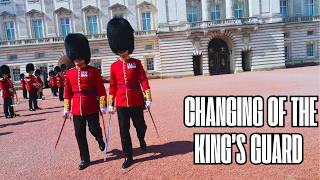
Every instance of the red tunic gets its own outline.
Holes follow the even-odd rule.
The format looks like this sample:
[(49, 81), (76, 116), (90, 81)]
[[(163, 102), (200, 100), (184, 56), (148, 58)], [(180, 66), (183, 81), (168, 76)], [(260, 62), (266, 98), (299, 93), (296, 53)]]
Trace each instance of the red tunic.
[(143, 94), (142, 91), (144, 92), (150, 88), (147, 77), (140, 60), (130, 58), (129, 60), (125, 61), (118, 60), (111, 65), (110, 76), (110, 85), (109, 94), (115, 98), (115, 107), (129, 107), (144, 106)]
[(2, 96), (4, 100), (9, 99), (13, 97), (13, 89), (14, 87), (13, 82), (9, 79), (8, 78), (0, 80), (0, 84), (1, 84), (0, 86), (2, 90)]
[(38, 86), (34, 85), (36, 84), (38, 80), (37, 79), (34, 75), (30, 75), (25, 77), (26, 85), (28, 92), (37, 92), (38, 90)]
[(102, 96), (106, 96), (105, 88), (103, 84), (101, 75), (97, 69), (91, 66), (87, 66), (82, 68), (73, 68), (68, 71), (66, 77), (65, 82), (64, 99), (72, 100), (71, 111), (73, 115), (77, 115), (84, 116), (100, 112), (99, 111), (99, 103), (98, 99)]
[(62, 75), (61, 77), (58, 73), (56, 76), (57, 86), (60, 87), (64, 87), (64, 79)]
[(26, 89), (26, 83), (24, 79), (21, 79), (20, 82), (21, 88), (22, 90)]
[(50, 76), (49, 81), (50, 83), (50, 87), (54, 87), (57, 86), (57, 82), (55, 77), (54, 76)]

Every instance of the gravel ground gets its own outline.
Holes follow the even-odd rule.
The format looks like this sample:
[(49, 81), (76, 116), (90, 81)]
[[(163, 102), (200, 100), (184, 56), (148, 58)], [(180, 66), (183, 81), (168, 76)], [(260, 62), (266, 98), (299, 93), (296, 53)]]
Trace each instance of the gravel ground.
[[(48, 89), (45, 90), (46, 100), (39, 102), (41, 110), (34, 112), (27, 111), (27, 100), (21, 100), (21, 104), (15, 108), (21, 116), (13, 119), (4, 119), (2, 107), (0, 113), (0, 179), (143, 179), (320, 179), (320, 133), (319, 128), (290, 128), (290, 107), (287, 103), (288, 114), (285, 128), (274, 128), (264, 127), (259, 129), (253, 128), (186, 128), (183, 124), (183, 100), (186, 95), (261, 95), (266, 98), (270, 95), (320, 95), (320, 66), (253, 72), (214, 76), (189, 77), (176, 79), (158, 79), (150, 81), (153, 94), (153, 103), (151, 109), (162, 139), (157, 138), (149, 115), (145, 112), (145, 117), (148, 127), (146, 138), (149, 148), (147, 153), (141, 153), (133, 126), (131, 129), (136, 163), (126, 170), (121, 169), (122, 158), (118, 124), (116, 115), (112, 115), (111, 139), (107, 161), (103, 162), (101, 153), (96, 142), (88, 131), (88, 136), (92, 165), (83, 171), (78, 171), (79, 155), (72, 122), (67, 121), (57, 150), (51, 162), (50, 157), (54, 144), (63, 121), (62, 115), (63, 105), (56, 97), (51, 97)], [(193, 132), (242, 132), (248, 135), (255, 132), (292, 132), (301, 133), (304, 137), (304, 162), (299, 165), (253, 165), (249, 163), (240, 166), (235, 164), (229, 165), (193, 165)], [(23, 93), (19, 91), (19, 97)]]

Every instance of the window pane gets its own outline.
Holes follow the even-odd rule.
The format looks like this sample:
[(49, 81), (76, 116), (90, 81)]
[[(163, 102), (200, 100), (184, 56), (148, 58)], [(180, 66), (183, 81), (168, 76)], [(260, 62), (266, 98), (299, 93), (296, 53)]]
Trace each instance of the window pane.
[(219, 20), (220, 18), (220, 5), (218, 4), (214, 5), (212, 5), (211, 10), (211, 19), (214, 20)]
[(18, 68), (14, 68), (16, 69), (12, 69), (13, 79), (13, 81), (19, 81), (20, 79), (20, 69)]
[(198, 21), (197, 7), (195, 6), (190, 6), (189, 8), (188, 6), (187, 14), (188, 22), (194, 22)]
[(33, 32), (34, 38), (41, 39), (39, 38), (43, 38), (42, 22), (40, 19), (36, 19), (38, 20), (33, 20), (32, 22), (33, 28)]
[(241, 2), (237, 2), (234, 6), (234, 14), (235, 18), (239, 18), (243, 17), (243, 3)]
[(280, 0), (280, 13), (282, 17), (287, 17), (287, 0)]
[(5, 22), (5, 28), (7, 40), (15, 40), (15, 33), (14, 22), (12, 21), (7, 21), (9, 22)]
[(145, 30), (151, 30), (151, 12), (143, 12), (142, 15), (142, 29)]
[(154, 59), (152, 58), (148, 58), (146, 59), (147, 61), (147, 70), (150, 71), (154, 70)]
[(64, 37), (68, 35), (70, 32), (70, 19), (68, 18), (61, 18), (60, 22), (61, 24), (61, 32)]
[(88, 33), (92, 35), (93, 34), (97, 34), (97, 16), (88, 16)]
[(313, 0), (306, 0), (305, 3), (306, 1), (305, 6), (305, 15), (308, 16), (313, 16), (314, 15), (313, 10), (314, 6), (313, 8), (314, 4), (313, 6)]
[(307, 47), (307, 56), (310, 56), (308, 57), (313, 56), (314, 56), (314, 45), (312, 44), (308, 44)]

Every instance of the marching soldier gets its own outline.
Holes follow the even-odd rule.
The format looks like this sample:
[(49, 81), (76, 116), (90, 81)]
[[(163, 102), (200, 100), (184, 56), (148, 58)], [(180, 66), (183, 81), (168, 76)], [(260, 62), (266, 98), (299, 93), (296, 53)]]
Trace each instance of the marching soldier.
[(59, 96), (59, 100), (62, 101), (64, 100), (63, 96), (64, 92), (64, 78), (62, 74), (61, 69), (59, 66), (56, 66), (54, 69), (55, 75), (56, 73), (56, 78), (58, 90)]
[(43, 82), (40, 76), (41, 74), (41, 73), (40, 69), (35, 70), (35, 73), (34, 73), (36, 77), (36, 83), (40, 84), (39, 85), (38, 87), (37, 98), (39, 99), (43, 99), (43, 91), (42, 86), (43, 88)]
[(23, 92), (23, 97), (24, 99), (28, 99), (27, 94), (26, 83), (24, 77), (25, 79), (25, 76), (22, 72), (20, 75), (20, 82), (21, 88)]
[(36, 109), (40, 109), (37, 104), (38, 92), (39, 87), (40, 85), (37, 81), (36, 77), (33, 74), (35, 69), (33, 64), (31, 63), (30, 63), (26, 65), (26, 69), (27, 75), (25, 78), (26, 83), (28, 92), (29, 94), (29, 110), (32, 111), (36, 111)]
[(54, 71), (52, 70), (50, 71), (49, 72), (49, 82), (52, 94), (52, 96), (57, 96), (57, 83)]
[(3, 65), (0, 67), (1, 71), (1, 77), (0, 82), (2, 90), (2, 95), (4, 103), (4, 113), (6, 118), (12, 118), (16, 116), (15, 111), (14, 113), (13, 103), (14, 95), (15, 91), (14, 86), (11, 80), (10, 79), (10, 69), (7, 65)]
[(136, 128), (137, 134), (140, 144), (141, 150), (146, 151), (147, 146), (145, 140), (144, 140), (147, 127), (143, 115), (144, 106), (150, 106), (151, 102), (151, 93), (147, 77), (140, 60), (135, 59), (130, 57), (134, 49), (134, 31), (128, 21), (123, 18), (116, 17), (109, 21), (107, 28), (107, 34), (110, 47), (115, 54), (119, 55), (118, 59), (111, 65), (110, 74), (110, 85), (108, 101), (108, 111), (113, 114), (114, 106), (116, 106), (119, 124), (122, 147), (125, 157), (124, 163), (122, 165), (123, 168), (127, 168), (134, 163), (133, 156), (132, 144), (129, 130), (130, 128), (130, 118), (132, 119), (134, 127)]
[[(75, 63), (76, 67), (68, 70), (65, 81), (64, 102), (64, 116), (69, 117), (72, 113), (75, 132), (75, 134), (79, 148), (81, 161), (79, 166), (79, 170), (82, 170), (89, 166), (90, 162), (90, 158), (86, 134), (86, 124), (88, 122), (89, 130), (98, 142), (100, 150), (104, 152), (105, 146), (99, 121), (99, 111), (106, 114), (105, 103), (106, 92), (102, 82), (102, 78), (97, 68), (88, 65), (91, 57), (89, 43), (85, 36), (81, 34), (69, 34), (65, 40), (65, 48), (69, 59)], [(71, 99), (72, 101), (72, 108), (71, 105)], [(71, 108), (73, 112), (70, 112)]]

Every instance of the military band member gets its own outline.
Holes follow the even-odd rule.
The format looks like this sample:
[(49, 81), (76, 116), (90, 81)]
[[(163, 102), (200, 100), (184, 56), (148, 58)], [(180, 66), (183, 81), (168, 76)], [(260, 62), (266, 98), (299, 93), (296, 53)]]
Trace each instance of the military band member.
[(59, 100), (62, 101), (65, 99), (63, 98), (64, 92), (64, 78), (62, 74), (60, 66), (56, 66), (54, 69), (54, 71), (56, 75), (56, 77), (55, 75), (57, 83), (59, 98)]
[(35, 70), (35, 74), (34, 72), (36, 79), (36, 83), (40, 84), (39, 85), (38, 88), (37, 97), (38, 99), (42, 99), (43, 97), (43, 88), (42, 88), (43, 86), (43, 82), (40, 76), (41, 74), (41, 73), (40, 69)]
[(36, 78), (33, 74), (35, 69), (33, 64), (31, 63), (30, 63), (26, 65), (26, 70), (27, 74), (25, 78), (26, 83), (28, 92), (29, 94), (29, 110), (31, 111), (35, 111), (36, 109), (40, 109), (38, 106), (37, 101), (38, 95), (38, 91), (40, 84), (38, 83)]
[(69, 59), (75, 63), (76, 67), (68, 70), (65, 81), (64, 102), (64, 116), (66, 117), (70, 116), (70, 112), (73, 115), (73, 119), (75, 134), (79, 148), (81, 161), (79, 166), (79, 170), (83, 170), (90, 165), (90, 158), (86, 134), (86, 124), (88, 122), (89, 130), (99, 144), (99, 148), (102, 152), (105, 148), (105, 146), (99, 121), (99, 111), (106, 113), (105, 104), (106, 91), (102, 82), (102, 78), (97, 68), (88, 65), (91, 57), (89, 43), (85, 36), (81, 34), (69, 34), (65, 40), (65, 48)]
[(23, 92), (23, 97), (24, 99), (28, 99), (27, 95), (27, 91), (25, 79), (24, 80), (25, 76), (22, 72), (20, 75), (20, 85)]
[(14, 95), (15, 91), (13, 83), (10, 79), (10, 69), (7, 65), (3, 65), (0, 67), (1, 69), (1, 77), (0, 82), (2, 90), (2, 95), (4, 103), (4, 113), (6, 118), (11, 118), (15, 117), (15, 111), (14, 113), (13, 103)]
[(118, 59), (111, 65), (110, 74), (110, 85), (108, 101), (108, 108), (110, 113), (113, 113), (115, 105), (117, 111), (122, 147), (125, 157), (124, 163), (122, 165), (123, 168), (127, 168), (133, 164), (133, 155), (132, 144), (129, 130), (130, 128), (130, 119), (132, 119), (134, 127), (136, 128), (137, 134), (140, 144), (141, 149), (145, 151), (147, 147), (145, 140), (144, 140), (147, 127), (144, 119), (143, 110), (145, 105), (150, 106), (151, 102), (151, 93), (147, 77), (140, 60), (135, 59), (130, 57), (134, 49), (134, 31), (128, 21), (123, 18), (116, 17), (109, 21), (107, 28), (107, 34), (110, 47), (115, 54), (119, 55)]
[(52, 71), (49, 71), (49, 82), (52, 94), (52, 96), (57, 96), (58, 89), (57, 85), (56, 76), (54, 72), (55, 71), (50, 70)]

